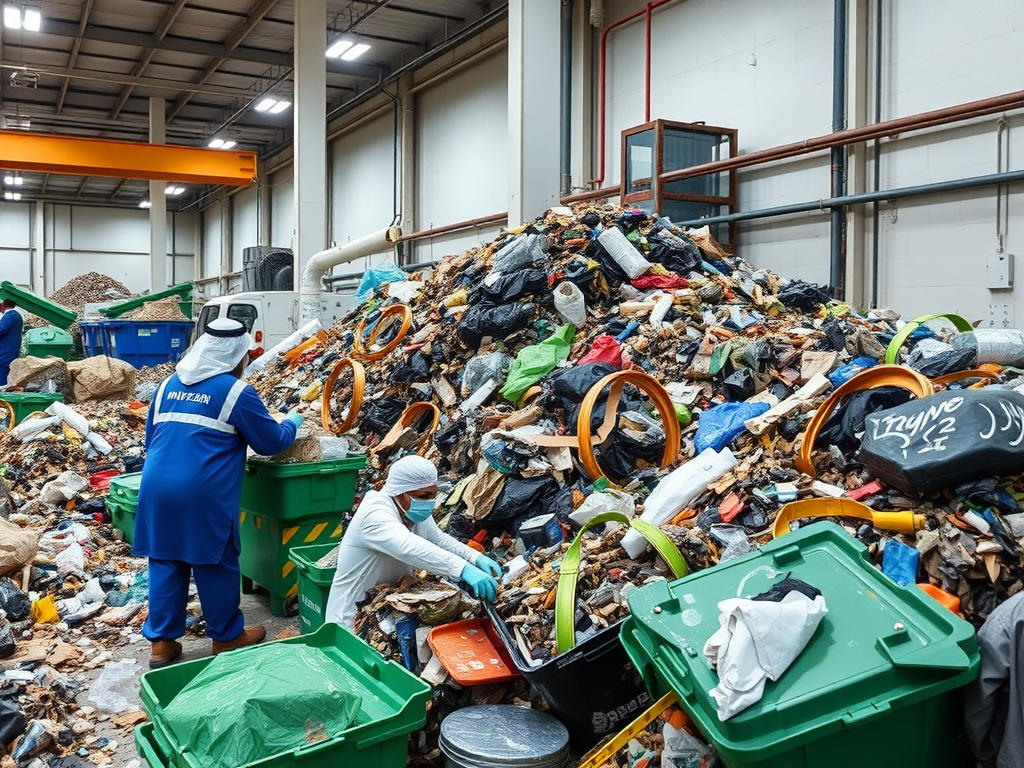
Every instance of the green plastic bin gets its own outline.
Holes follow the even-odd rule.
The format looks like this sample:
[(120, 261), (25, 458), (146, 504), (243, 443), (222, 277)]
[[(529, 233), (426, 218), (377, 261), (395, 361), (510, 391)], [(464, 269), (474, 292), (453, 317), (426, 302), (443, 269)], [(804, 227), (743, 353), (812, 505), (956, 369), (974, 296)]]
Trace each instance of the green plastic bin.
[[(958, 689), (978, 675), (979, 659), (974, 628), (912, 585), (900, 587), (871, 565), (866, 548), (837, 525), (826, 521), (780, 537), (756, 552), (669, 583), (656, 583), (633, 591), (628, 598), (631, 613), (619, 637), (655, 697), (673, 689), (680, 704), (719, 755), (726, 768), (959, 768), (969, 764), (962, 724), (962, 704)], [(761, 701), (723, 723), (718, 719), (717, 706), (708, 693), (719, 681), (703, 653), (704, 642), (719, 628), (718, 602), (729, 597), (753, 597), (790, 574), (820, 588), (829, 610), (803, 652), (777, 682), (768, 681)]]
[[(404, 768), (407, 759), (409, 734), (425, 725), (427, 704), (431, 691), (429, 686), (396, 663), (382, 658), (376, 650), (339, 625), (329, 623), (315, 633), (278, 641), (318, 648), (327, 654), (349, 673), (353, 689), (361, 695), (362, 705), (355, 723), (343, 732), (331, 735), (327, 740), (268, 757), (240, 768), (335, 768), (339, 766), (359, 766), (363, 768)], [(179, 744), (164, 722), (163, 711), (176, 695), (210, 663), (212, 656), (148, 672), (142, 677), (139, 695), (152, 722), (135, 729), (139, 755), (154, 768), (203, 768), (186, 744)], [(261, 646), (252, 646), (231, 653), (257, 653)], [(296, 690), (303, 689), (304, 681), (294, 680)]]
[(285, 520), (310, 517), (314, 515), (337, 516), (352, 509), (358, 474), (365, 466), (367, 460), (363, 455), (330, 461), (291, 463), (273, 463), (254, 459), (247, 462), (242, 488), (241, 509), (261, 516)]
[(105, 505), (111, 517), (113, 527), (117, 530), (121, 532), (123, 540), (132, 546), (134, 542), (134, 532), (137, 508), (133, 505), (122, 504), (112, 499), (109, 496), (105, 498)]
[(75, 347), (75, 341), (71, 334), (64, 330), (53, 326), (29, 329), (25, 332), (23, 344), (26, 356), (43, 358), (49, 356), (54, 356), (68, 361)]
[(127, 505), (133, 508), (137, 506), (139, 492), (142, 476), (141, 472), (122, 474), (111, 478), (109, 486), (109, 497), (123, 505)]
[(343, 534), (343, 512), (328, 516), (318, 515), (302, 518), (291, 517), (286, 520), (258, 515), (242, 510), (240, 517), (240, 538), (241, 542), (240, 567), (243, 578), (243, 592), (250, 593), (256, 583), (269, 592), (271, 613), (280, 616), (292, 616), (300, 614), (298, 578), (296, 564), (289, 558), (292, 548), (315, 544), (336, 544)]
[(294, 565), (297, 576), (298, 594), (298, 605), (301, 634), (316, 632), (324, 623), (326, 607), (336, 568), (319, 568), (316, 563), (336, 547), (336, 543), (310, 546), (296, 547), (290, 551), (289, 558)]
[(43, 411), (52, 403), (56, 401), (63, 401), (63, 393), (32, 393), (0, 392), (0, 400), (7, 402), (12, 406), (15, 419), (15, 425), (20, 423), (31, 414), (35, 412)]

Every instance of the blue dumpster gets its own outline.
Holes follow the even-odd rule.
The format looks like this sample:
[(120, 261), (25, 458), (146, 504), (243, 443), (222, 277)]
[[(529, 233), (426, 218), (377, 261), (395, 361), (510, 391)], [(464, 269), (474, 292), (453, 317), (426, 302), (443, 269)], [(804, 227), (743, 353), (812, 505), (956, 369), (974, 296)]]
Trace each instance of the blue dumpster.
[(80, 320), (79, 325), (81, 331), (83, 352), (85, 357), (90, 357), (107, 354), (105, 347), (105, 336), (101, 322), (81, 322)]
[(129, 363), (138, 368), (176, 362), (184, 355), (189, 345), (194, 325), (189, 321), (146, 321), (109, 320), (99, 323), (103, 328), (104, 341), (106, 354)]

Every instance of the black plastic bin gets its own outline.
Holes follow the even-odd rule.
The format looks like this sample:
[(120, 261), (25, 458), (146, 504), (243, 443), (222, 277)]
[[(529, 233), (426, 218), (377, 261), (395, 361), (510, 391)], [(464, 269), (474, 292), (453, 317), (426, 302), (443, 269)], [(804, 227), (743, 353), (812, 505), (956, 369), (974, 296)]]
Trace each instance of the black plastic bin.
[(516, 667), (546, 700), (553, 713), (568, 729), (573, 746), (579, 751), (587, 751), (602, 739), (621, 730), (654, 702), (618, 639), (623, 619), (603, 630), (576, 647), (538, 666), (531, 667), (524, 659), (511, 632), (491, 606), (487, 604), (486, 609), (495, 628), (505, 644)]

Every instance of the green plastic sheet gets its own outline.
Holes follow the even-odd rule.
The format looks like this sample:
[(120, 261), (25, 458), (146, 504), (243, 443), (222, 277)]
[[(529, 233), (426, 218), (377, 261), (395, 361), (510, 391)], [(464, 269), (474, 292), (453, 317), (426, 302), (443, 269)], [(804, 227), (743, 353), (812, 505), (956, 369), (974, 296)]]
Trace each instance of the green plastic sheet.
[(363, 699), (352, 691), (351, 679), (340, 666), (319, 649), (295, 644), (272, 644), (244, 652), (219, 655), (176, 696), (165, 709), (165, 721), (180, 743), (187, 746), (204, 768), (234, 768), (337, 736), (354, 723)]
[(512, 363), (504, 386), (500, 392), (503, 397), (513, 403), (517, 402), (527, 389), (551, 371), (560, 363), (567, 359), (575, 333), (575, 326), (569, 323), (559, 328), (552, 336), (537, 344), (523, 348)]

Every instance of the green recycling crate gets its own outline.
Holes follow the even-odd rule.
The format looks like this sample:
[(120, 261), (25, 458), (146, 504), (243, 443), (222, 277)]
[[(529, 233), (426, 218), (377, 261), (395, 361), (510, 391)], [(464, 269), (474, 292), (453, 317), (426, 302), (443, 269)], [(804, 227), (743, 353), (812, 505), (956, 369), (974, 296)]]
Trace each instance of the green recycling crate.
[(314, 544), (337, 544), (343, 534), (342, 511), (330, 516), (316, 515), (304, 518), (290, 518), (286, 520), (254, 514), (243, 510), (240, 516), (240, 534), (241, 544), (240, 567), (243, 578), (243, 591), (248, 592), (257, 584), (269, 591), (271, 613), (280, 616), (293, 616), (299, 613), (298, 580), (296, 565), (290, 558), (290, 551), (294, 548)]
[(111, 478), (108, 494), (104, 501), (107, 509), (111, 516), (113, 527), (122, 533), (123, 539), (129, 544), (134, 544), (134, 533), (139, 489), (142, 476), (141, 472), (124, 474)]
[(302, 635), (314, 632), (324, 624), (326, 607), (335, 571), (335, 567), (323, 568), (317, 566), (317, 562), (336, 547), (336, 543), (297, 547), (290, 550), (289, 559), (294, 563), (297, 574), (300, 628)]
[(32, 328), (25, 332), (23, 343), (26, 356), (42, 358), (49, 356), (57, 357), (68, 361), (75, 348), (75, 341), (70, 333), (54, 326), (48, 326), (41, 328)]
[[(631, 592), (628, 601), (631, 612), (619, 637), (653, 695), (675, 691), (682, 707), (717, 752), (725, 768), (859, 768), (870, 765), (885, 768), (960, 768), (968, 764), (959, 689), (977, 676), (980, 662), (974, 628), (914, 586), (900, 587), (872, 566), (865, 547), (834, 523), (818, 523), (773, 540), (759, 551), (671, 582), (654, 583)], [(806, 648), (777, 682), (767, 681), (762, 700), (722, 723), (709, 692), (719, 681), (703, 653), (704, 644), (719, 627), (718, 602), (730, 597), (753, 597), (789, 575), (821, 589), (828, 610)]]
[[(341, 626), (329, 623), (313, 634), (276, 641), (285, 644), (300, 644), (321, 649), (349, 674), (353, 690), (361, 696), (361, 707), (354, 724), (341, 733), (329, 734), (327, 740), (309, 744), (298, 749), (273, 755), (240, 768), (333, 768), (344, 765), (372, 768), (405, 768), (408, 751), (408, 735), (425, 725), (431, 687), (394, 662), (383, 659), (375, 649)], [(192, 753), (188, 744), (179, 744), (164, 721), (164, 709), (213, 659), (208, 657), (148, 672), (142, 676), (140, 695), (144, 708), (152, 721), (138, 727), (134, 733), (139, 754), (152, 768), (201, 768), (201, 763)], [(262, 646), (254, 646), (231, 652), (245, 654), (258, 653)], [(296, 691), (303, 688), (304, 680), (294, 680)]]
[(365, 455), (342, 459), (316, 462), (276, 463), (254, 459), (247, 462), (242, 488), (241, 509), (261, 516), (285, 520), (310, 517), (317, 514), (326, 517), (346, 512), (352, 508), (358, 474), (366, 465)]
[(12, 408), (15, 420), (14, 426), (20, 423), (32, 413), (44, 411), (52, 403), (56, 401), (63, 401), (63, 393), (43, 393), (37, 392), (31, 393), (23, 392), (0, 392), (0, 401), (7, 402)]

